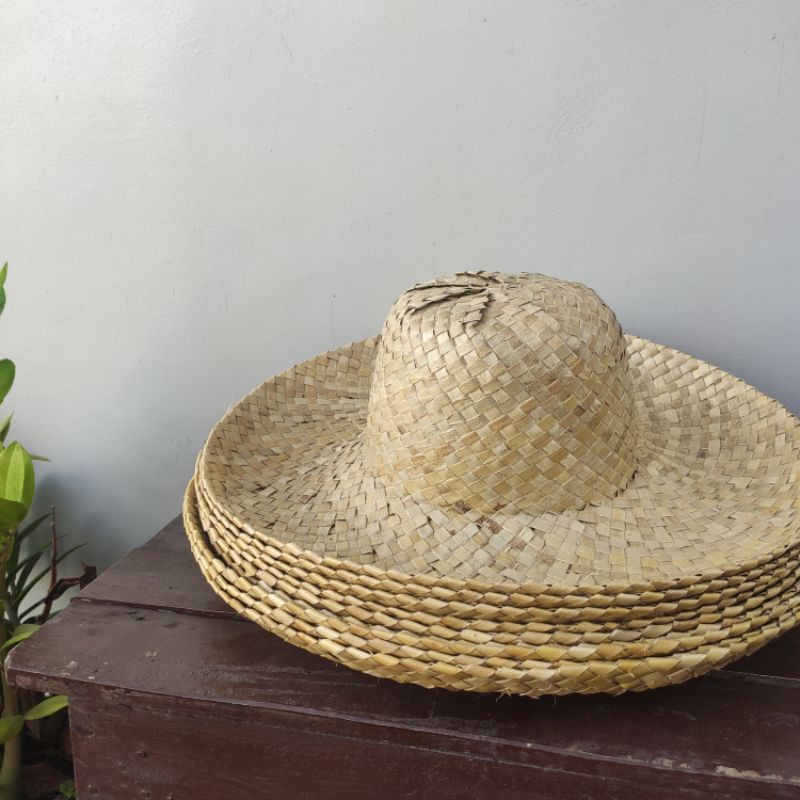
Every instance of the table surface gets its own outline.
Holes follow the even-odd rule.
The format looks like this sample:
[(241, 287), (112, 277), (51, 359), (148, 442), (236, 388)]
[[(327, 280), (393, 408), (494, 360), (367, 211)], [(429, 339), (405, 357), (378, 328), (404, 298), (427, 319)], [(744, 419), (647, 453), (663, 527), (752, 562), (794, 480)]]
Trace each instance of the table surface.
[(330, 725), (335, 735), (392, 742), (398, 747), (425, 747), (507, 763), (604, 776), (624, 775), (637, 782), (652, 781), (654, 798), (667, 776), (714, 797), (800, 797), (800, 629), (796, 629), (748, 658), (679, 686), (612, 697), (606, 695), (528, 698), (431, 690), (375, 679), (296, 649), (235, 614), (214, 595), (192, 560), (180, 519), (176, 519), (146, 544), (105, 572), (39, 633), (13, 651), (8, 662), (11, 679), (22, 687), (63, 692), (120, 690), (202, 704), (210, 708), (235, 707), (260, 708), (323, 731)]

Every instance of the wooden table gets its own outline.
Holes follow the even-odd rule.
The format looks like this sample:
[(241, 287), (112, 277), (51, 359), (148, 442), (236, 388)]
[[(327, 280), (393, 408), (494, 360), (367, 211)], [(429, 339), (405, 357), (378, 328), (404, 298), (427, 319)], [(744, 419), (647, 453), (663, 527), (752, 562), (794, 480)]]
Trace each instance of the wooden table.
[(110, 569), (39, 633), (13, 651), (10, 675), (19, 686), (68, 694), (79, 800), (530, 800), (725, 798), (800, 798), (800, 628), (746, 660), (683, 685), (639, 694), (532, 699), (436, 691), (370, 678), (294, 648), (235, 615), (208, 588), (191, 558), (180, 521), (176, 521)]

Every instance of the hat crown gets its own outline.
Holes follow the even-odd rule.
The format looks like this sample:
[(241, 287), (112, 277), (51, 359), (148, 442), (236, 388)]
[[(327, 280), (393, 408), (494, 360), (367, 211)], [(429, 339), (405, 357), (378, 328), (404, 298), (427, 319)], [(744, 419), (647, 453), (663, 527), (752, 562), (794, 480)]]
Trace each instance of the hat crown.
[(490, 513), (500, 510), (536, 513), (577, 509), (613, 496), (627, 484), (636, 468), (634, 400), (629, 381), (625, 338), (614, 314), (592, 290), (582, 285), (535, 274), (465, 272), (416, 285), (397, 298), (384, 325), (372, 374), (366, 431), (366, 456), (369, 466), (386, 484), (400, 484), (404, 493), (416, 493), (439, 506)]

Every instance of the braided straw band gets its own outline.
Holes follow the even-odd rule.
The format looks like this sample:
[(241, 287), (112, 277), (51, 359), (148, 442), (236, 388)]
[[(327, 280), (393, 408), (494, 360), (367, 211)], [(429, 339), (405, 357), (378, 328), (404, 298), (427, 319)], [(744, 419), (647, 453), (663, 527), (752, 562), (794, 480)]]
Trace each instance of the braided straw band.
[(231, 553), (224, 544), (212, 538), (212, 547), (228, 567), (228, 576), (238, 575), (232, 582), (256, 598), (268, 593), (290, 607), (324, 615), (348, 626), (371, 627), (380, 631), (383, 639), (438, 652), (476, 654), (476, 645), (483, 645), (481, 653), (486, 656), (527, 660), (559, 658), (600, 659), (637, 658), (691, 651), (703, 646), (721, 645), (784, 615), (798, 604), (798, 577), (796, 568), (762, 594), (732, 601), (693, 617), (595, 625), (587, 632), (585, 623), (550, 626), (535, 622), (517, 623), (476, 620), (425, 619), (423, 615), (408, 613), (402, 606), (373, 612), (349, 597), (334, 598), (328, 593), (317, 593), (309, 585), (262, 568)]
[(409, 578), (324, 559), (256, 532), (240, 529), (209, 500), (197, 474), (194, 483), (203, 528), (234, 557), (250, 561), (301, 584), (309, 591), (318, 591), (335, 600), (346, 598), (351, 602), (363, 602), (374, 610), (400, 608), (406, 613), (419, 613), (422, 624), (431, 624), (440, 618), (494, 620), (499, 622), (576, 623), (591, 625), (602, 621), (615, 626), (622, 622), (634, 623), (646, 619), (668, 619), (676, 623), (707, 610), (718, 610), (744, 598), (759, 594), (797, 572), (800, 565), (800, 542), (776, 557), (742, 572), (731, 570), (713, 577), (698, 577), (694, 583), (685, 580), (663, 587), (626, 587), (624, 591), (595, 586), (594, 593), (558, 593), (558, 587), (539, 587), (491, 588), (462, 585), (433, 585), (421, 576)]
[[(470, 643), (490, 641), (495, 645), (509, 645), (518, 656), (521, 648), (532, 645), (545, 646), (583, 643), (584, 647), (599, 647), (598, 653), (606, 658), (609, 650), (618, 657), (640, 655), (651, 650), (661, 654), (681, 649), (693, 649), (703, 643), (717, 642), (761, 623), (765, 609), (776, 605), (783, 608), (797, 591), (799, 574), (796, 565), (776, 565), (773, 582), (754, 591), (749, 590), (714, 604), (711, 600), (705, 608), (660, 619), (649, 618), (617, 620), (604, 625), (593, 625), (590, 633), (585, 632), (578, 612), (571, 608), (569, 621), (542, 625), (542, 617), (532, 608), (528, 619), (520, 622), (498, 621), (479, 618), (449, 618), (411, 612), (398, 600), (394, 607), (373, 607), (347, 591), (338, 592), (316, 586), (312, 581), (295, 578), (264, 554), (252, 551), (243, 553), (231, 547), (226, 537), (202, 523), (203, 516), (200, 512), (199, 519), (219, 557), (248, 584), (280, 593), (296, 604), (334, 615), (340, 620), (360, 625), (376, 625), (389, 630), (410, 631), (431, 640), (446, 640), (448, 648), (462, 640)], [(547, 609), (544, 613), (554, 618), (553, 609)]]
[(544, 644), (551, 640), (574, 643), (580, 638), (593, 644), (608, 642), (629, 642), (646, 639), (695, 636), (700, 628), (718, 633), (742, 612), (758, 608), (771, 598), (789, 594), (799, 581), (797, 553), (791, 561), (785, 556), (746, 581), (734, 576), (731, 586), (706, 592), (679, 601), (663, 602), (650, 606), (587, 608), (559, 607), (496, 608), (479, 603), (473, 606), (460, 602), (437, 607), (400, 592), (395, 594), (379, 587), (373, 590), (338, 579), (330, 579), (308, 572), (295, 561), (277, 557), (267, 548), (241, 545), (241, 537), (224, 525), (220, 526), (204, 507), (202, 495), (197, 493), (199, 519), (212, 545), (222, 560), (239, 573), (265, 586), (275, 586), (288, 594), (360, 621), (384, 625), (406, 624), (416, 631), (425, 626), (448, 638), (475, 630), (481, 635), (524, 636), (526, 641)]
[(412, 644), (418, 640), (410, 633), (405, 634), (407, 642), (392, 643), (382, 629), (348, 624), (336, 617), (301, 608), (278, 593), (259, 586), (236, 574), (213, 554), (199, 524), (193, 488), (190, 484), (184, 504), (184, 519), (192, 551), (203, 573), (216, 593), (237, 611), (290, 643), (369, 674), (424, 686), (477, 691), (496, 691), (529, 695), (606, 692), (615, 694), (628, 690), (641, 690), (683, 681), (755, 651), (768, 641), (796, 624), (798, 611), (787, 601), (784, 612), (775, 617), (763, 616), (763, 624), (727, 641), (723, 645), (710, 644), (693, 651), (671, 655), (611, 660), (515, 660), (496, 657), (486, 644), (473, 644), (472, 653), (425, 650)]

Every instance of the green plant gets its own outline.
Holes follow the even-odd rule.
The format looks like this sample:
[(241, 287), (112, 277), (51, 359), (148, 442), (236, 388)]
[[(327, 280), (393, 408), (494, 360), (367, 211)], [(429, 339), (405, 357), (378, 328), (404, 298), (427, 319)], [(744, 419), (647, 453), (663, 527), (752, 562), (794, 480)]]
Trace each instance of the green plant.
[(74, 782), (71, 780), (67, 780), (62, 783), (59, 787), (59, 791), (62, 797), (66, 800), (74, 800), (76, 797)]
[[(62, 695), (48, 697), (27, 710), (21, 709), (19, 692), (6, 681), (5, 654), (13, 647), (34, 633), (40, 626), (28, 619), (35, 607), (21, 610), (21, 605), (37, 581), (49, 572), (53, 562), (43, 574), (35, 572), (36, 566), (48, 547), (54, 550), (55, 540), (29, 555), (21, 556), (21, 546), (52, 513), (35, 520), (24, 528), (19, 527), (27, 516), (33, 501), (35, 485), (34, 460), (43, 460), (29, 453), (19, 442), (5, 443), (10, 429), (12, 414), (0, 424), (0, 603), (2, 610), (0, 617), (0, 650), (3, 654), (2, 678), (3, 708), (0, 720), (0, 743), (4, 744), (0, 776), (0, 800), (17, 800), (21, 795), (21, 780), (22, 730), (27, 720), (37, 720), (55, 713), (67, 705), (67, 697)], [(0, 404), (4, 400), (15, 380), (15, 365), (10, 359), (1, 359), (0, 364)], [(6, 298), (5, 283), (9, 267), (6, 263), (0, 270), (0, 313), (4, 310)]]
[[(18, 531), (5, 570), (6, 594), (3, 599), (7, 626), (13, 630), (22, 625), (42, 624), (50, 618), (54, 602), (68, 589), (78, 585), (82, 588), (97, 575), (94, 567), (84, 564), (81, 577), (58, 578), (58, 566), (70, 555), (85, 545), (81, 544), (72, 547), (63, 553), (59, 553), (59, 543), (63, 538), (57, 535), (55, 508), (49, 511)], [(38, 600), (32, 601), (29, 596), (33, 589), (49, 574), (49, 585), (46, 594)], [(42, 524), (49, 520), (51, 533), (49, 539), (43, 543), (34, 541), (35, 534)], [(21, 548), (27, 544), (31, 552), (21, 553)]]

